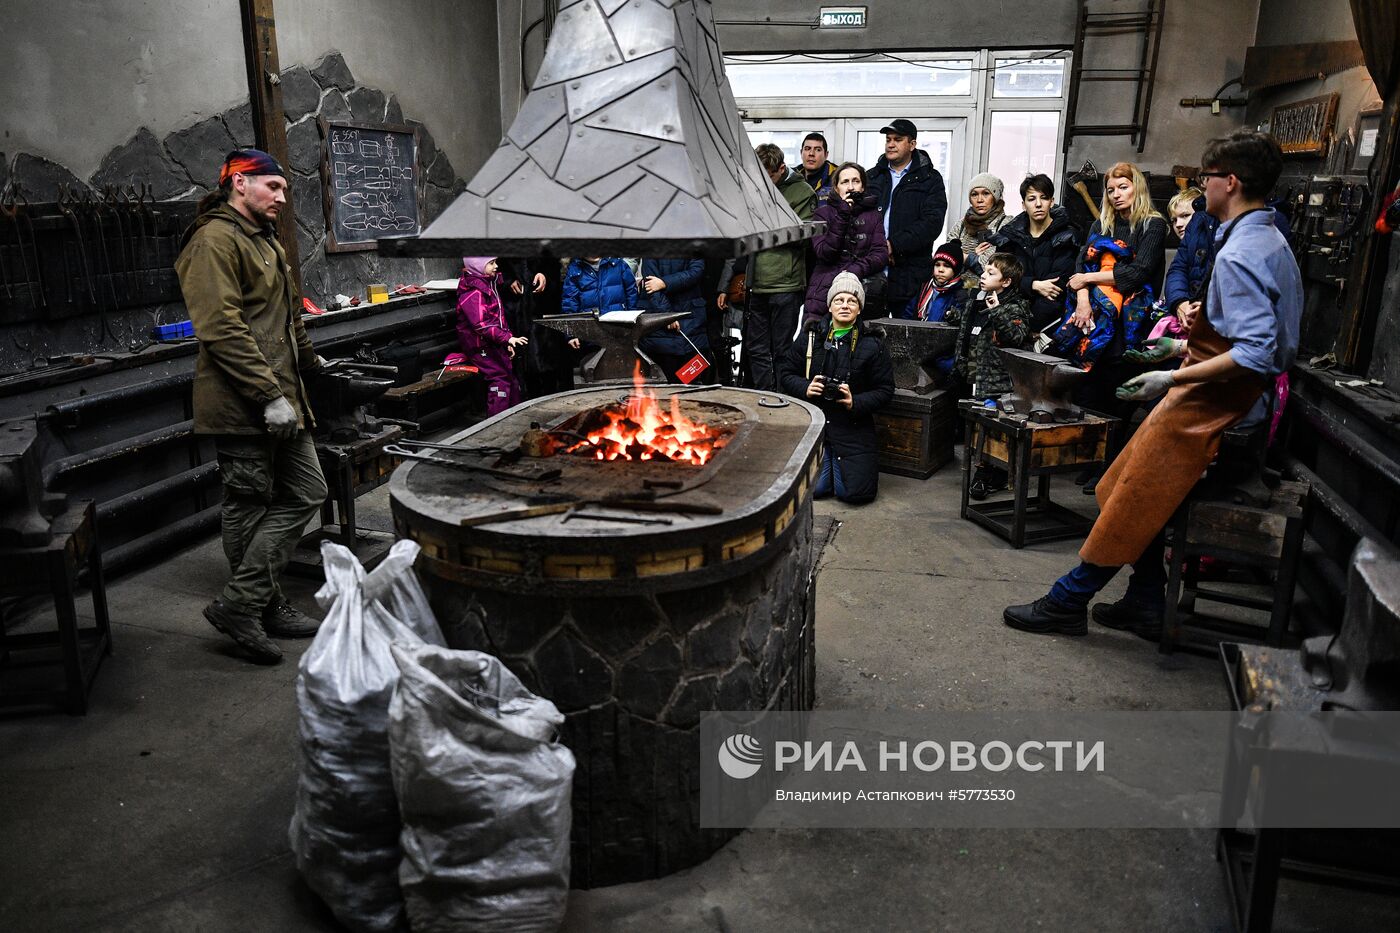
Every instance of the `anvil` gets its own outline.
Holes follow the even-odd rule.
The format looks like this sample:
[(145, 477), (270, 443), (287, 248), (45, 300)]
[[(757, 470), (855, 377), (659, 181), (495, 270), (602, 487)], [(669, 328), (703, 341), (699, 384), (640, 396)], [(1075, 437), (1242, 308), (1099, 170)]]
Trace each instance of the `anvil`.
[(935, 390), (934, 372), (931, 368), (935, 359), (952, 355), (954, 351), (958, 330), (955, 326), (946, 323), (888, 318), (873, 319), (869, 323), (883, 329), (892, 360), (896, 387), (925, 395)]
[(1013, 383), (1013, 391), (999, 399), (1001, 411), (1010, 414), (1026, 415), (1031, 422), (1074, 421), (1083, 419), (1083, 411), (1072, 402), (1071, 395), (1076, 386), (1088, 376), (1087, 372), (1069, 364), (1063, 358), (1017, 349), (997, 348)]
[(645, 335), (686, 317), (690, 312), (641, 312), (635, 321), (614, 323), (603, 321), (594, 313), (542, 316), (535, 319), (537, 323), (579, 339), (583, 344), (592, 343), (602, 348), (582, 364), (586, 381), (591, 383), (612, 380), (631, 380), (634, 363), (638, 358), (636, 345)]

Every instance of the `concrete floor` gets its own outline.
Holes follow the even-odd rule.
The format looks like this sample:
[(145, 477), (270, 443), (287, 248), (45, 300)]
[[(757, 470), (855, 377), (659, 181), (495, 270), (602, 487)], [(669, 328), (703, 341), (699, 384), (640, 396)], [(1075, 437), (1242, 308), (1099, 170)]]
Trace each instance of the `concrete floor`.
[[(332, 930), (336, 925), (297, 877), (285, 838), (295, 782), (295, 662), (306, 643), (284, 643), (288, 659), (273, 669), (248, 665), (198, 612), (221, 584), (225, 570), (217, 542), (211, 541), (110, 588), (117, 652), (100, 671), (89, 716), (41, 715), (0, 721), (0, 925), (6, 931), (106, 930), (175, 931)], [(747, 831), (703, 865), (658, 881), (573, 893), (564, 929), (571, 931), (1084, 931), (1224, 931), (1230, 928), (1221, 875), (1207, 831)], [(818, 702), (819, 708), (965, 710), (1223, 709), (1228, 705), (1217, 661), (1187, 655), (1162, 661), (1154, 648), (1132, 636), (1095, 627), (1085, 639), (1040, 638), (1012, 632), (999, 622), (1004, 604), (1033, 600), (1074, 558), (1075, 542), (1015, 550), (957, 517), (957, 470), (950, 465), (925, 482), (886, 476), (878, 502), (862, 508), (818, 504), (843, 524), (826, 554), (818, 597)], [(1274, 928), (1280, 932), (1400, 929), (1394, 901), (1285, 882)], [(362, 525), (387, 528), (387, 491), (361, 499)], [(286, 587), (293, 600), (310, 610), (315, 583), (292, 580)], [(1090, 501), (1065, 484), (1056, 496), (1075, 507), (1092, 508)]]

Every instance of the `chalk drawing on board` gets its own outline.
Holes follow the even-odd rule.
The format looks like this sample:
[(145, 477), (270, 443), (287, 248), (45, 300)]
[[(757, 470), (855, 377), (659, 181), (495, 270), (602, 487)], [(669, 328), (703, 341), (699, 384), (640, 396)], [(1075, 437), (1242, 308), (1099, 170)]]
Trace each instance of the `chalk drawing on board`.
[(324, 202), (328, 229), (327, 250), (331, 252), (375, 248), (378, 238), (413, 235), (421, 231), (418, 153), (416, 131), (408, 126), (345, 124), (320, 121), (326, 143), (322, 162)]

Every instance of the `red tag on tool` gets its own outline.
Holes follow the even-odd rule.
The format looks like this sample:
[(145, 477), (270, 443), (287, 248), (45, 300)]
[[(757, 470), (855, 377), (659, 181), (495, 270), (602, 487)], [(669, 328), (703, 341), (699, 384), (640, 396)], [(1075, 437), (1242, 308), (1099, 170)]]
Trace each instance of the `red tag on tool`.
[(676, 371), (677, 377), (682, 383), (689, 384), (710, 366), (702, 354), (697, 354)]

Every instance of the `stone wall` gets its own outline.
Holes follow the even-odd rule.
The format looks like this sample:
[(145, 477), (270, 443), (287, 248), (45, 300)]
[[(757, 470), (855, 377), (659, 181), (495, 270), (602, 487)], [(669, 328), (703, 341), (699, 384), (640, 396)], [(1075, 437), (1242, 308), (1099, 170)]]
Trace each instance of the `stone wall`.
[[(419, 215), (426, 227), (466, 186), (446, 153), (438, 148), (431, 129), (404, 112), (394, 92), (358, 84), (342, 54), (333, 50), (310, 67), (295, 65), (280, 73), (288, 140), (288, 160), (304, 288), (308, 297), (322, 305), (336, 294), (363, 295), (366, 284), (381, 282), (394, 286), (456, 275), (457, 260), (385, 259), (370, 251), (327, 255), (319, 169), (321, 140), (316, 118), (375, 123), (407, 123), (419, 129), (421, 170), (426, 181)], [(156, 200), (196, 200), (214, 187), (222, 161), (230, 149), (255, 143), (250, 107), (246, 102), (159, 137), (149, 129), (141, 126), (129, 140), (106, 153), (91, 176), (82, 180), (66, 166), (38, 155), (20, 151), (11, 158), (0, 153), (0, 186), (12, 182), (32, 202), (56, 201), (62, 189), (100, 191), (105, 186), (151, 185)], [(55, 352), (72, 352), (92, 348), (62, 347)]]

